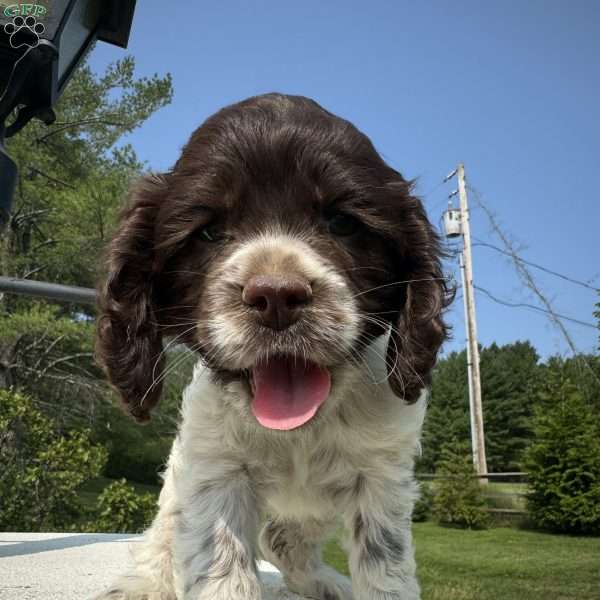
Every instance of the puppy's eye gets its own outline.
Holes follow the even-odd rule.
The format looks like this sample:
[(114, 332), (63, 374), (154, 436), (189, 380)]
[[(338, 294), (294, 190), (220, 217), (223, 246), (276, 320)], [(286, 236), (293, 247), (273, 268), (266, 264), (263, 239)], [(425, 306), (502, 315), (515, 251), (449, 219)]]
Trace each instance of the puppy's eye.
[(328, 220), (328, 227), (331, 234), (341, 237), (350, 236), (358, 232), (362, 225), (360, 221), (353, 216), (341, 213), (332, 215)]
[(203, 241), (210, 243), (213, 243), (225, 239), (225, 234), (221, 227), (218, 223), (210, 223), (197, 231), (196, 236)]

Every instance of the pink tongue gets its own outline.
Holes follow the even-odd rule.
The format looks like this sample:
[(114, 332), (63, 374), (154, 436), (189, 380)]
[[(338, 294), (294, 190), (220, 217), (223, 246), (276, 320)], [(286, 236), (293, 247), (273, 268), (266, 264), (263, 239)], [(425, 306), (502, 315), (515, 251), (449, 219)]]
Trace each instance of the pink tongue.
[(252, 411), (261, 425), (269, 429), (290, 430), (299, 427), (309, 421), (328, 397), (330, 389), (330, 375), (327, 370), (309, 362), (292, 358), (274, 358), (266, 364), (257, 366), (253, 370), (253, 376), (255, 392), (252, 404)]

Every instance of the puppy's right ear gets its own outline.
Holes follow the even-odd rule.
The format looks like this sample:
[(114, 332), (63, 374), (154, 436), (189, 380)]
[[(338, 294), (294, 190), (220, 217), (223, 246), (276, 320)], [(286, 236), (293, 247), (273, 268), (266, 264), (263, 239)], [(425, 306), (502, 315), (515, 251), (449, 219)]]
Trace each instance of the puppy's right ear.
[(158, 210), (167, 193), (167, 182), (163, 176), (153, 175), (144, 178), (131, 189), (128, 203), (121, 216), (119, 226), (108, 248), (106, 280), (99, 293), (99, 312), (97, 330), (96, 353), (110, 380), (119, 393), (125, 408), (139, 423), (150, 420), (150, 410), (158, 402), (162, 388), (161, 377), (163, 369), (162, 338), (155, 316), (155, 308), (153, 304), (153, 281), (155, 274), (155, 226)]

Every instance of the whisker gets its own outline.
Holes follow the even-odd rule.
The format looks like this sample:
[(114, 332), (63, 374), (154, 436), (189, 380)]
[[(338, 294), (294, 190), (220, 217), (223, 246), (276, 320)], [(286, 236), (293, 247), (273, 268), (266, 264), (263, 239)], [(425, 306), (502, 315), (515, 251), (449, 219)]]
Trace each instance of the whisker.
[(207, 274), (205, 272), (189, 270), (174, 270), (172, 271), (165, 271), (164, 273), (165, 275), (170, 274), (184, 274), (199, 275), (203, 275)]
[(198, 305), (183, 305), (179, 304), (177, 305), (173, 305), (157, 309), (154, 309), (154, 312), (172, 311), (182, 308), (180, 309), (189, 308), (198, 308)]
[(338, 272), (345, 272), (363, 270), (373, 270), (384, 273), (389, 274), (389, 270), (388, 270), (381, 268), (369, 266), (361, 266), (357, 267), (352, 267), (344, 269), (338, 269)]
[(168, 350), (172, 346), (176, 343), (178, 339), (196, 328), (196, 325), (193, 326), (185, 330), (173, 338), (162, 350), (158, 356), (154, 364), (152, 371), (152, 379), (154, 380), (156, 372), (156, 369), (162, 357)]
[[(151, 383), (146, 391), (142, 397), (140, 401), (140, 406), (143, 406), (145, 400), (148, 395), (152, 389), (162, 382), (169, 374), (173, 372), (175, 368), (179, 367), (183, 362), (189, 358), (186, 354), (181, 355), (183, 356), (177, 358), (169, 367), (162, 372), (158, 378), (155, 378), (153, 373), (153, 379)], [(188, 349), (192, 352), (199, 349), (203, 343), (199, 342)]]
[(447, 281), (451, 279), (447, 277), (433, 277), (429, 278), (413, 279), (408, 280), (398, 281), (380, 285), (358, 293), (351, 297), (355, 298), (365, 294), (384, 288), (389, 287), (400, 285), (407, 283), (411, 283), (429, 281)]

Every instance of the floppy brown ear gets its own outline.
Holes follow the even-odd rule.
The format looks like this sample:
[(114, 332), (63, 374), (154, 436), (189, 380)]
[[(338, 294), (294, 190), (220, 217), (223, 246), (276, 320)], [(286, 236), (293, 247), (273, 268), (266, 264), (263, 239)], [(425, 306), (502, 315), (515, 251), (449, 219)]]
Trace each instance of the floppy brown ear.
[(422, 389), (430, 384), (432, 371), (441, 345), (448, 336), (448, 329), (443, 319), (443, 312), (453, 299), (453, 292), (449, 288), (443, 275), (441, 263), (442, 253), (439, 237), (431, 225), (420, 201), (409, 195), (403, 202), (401, 221), (402, 239), (398, 240), (403, 268), (402, 278), (407, 281), (405, 303), (391, 332), (387, 350), (387, 359), (390, 385), (395, 394), (410, 403), (417, 402)]
[(104, 368), (112, 385), (116, 388), (127, 411), (140, 423), (150, 420), (150, 411), (159, 399), (162, 386), (160, 377), (163, 369), (162, 346), (162, 337), (155, 318), (152, 296), (155, 256), (155, 222), (159, 207), (166, 194), (167, 183), (162, 176), (153, 175), (144, 178), (131, 189), (128, 204), (122, 213), (119, 226), (108, 248), (107, 257), (107, 278), (99, 293), (99, 311), (96, 346), (97, 358)]

